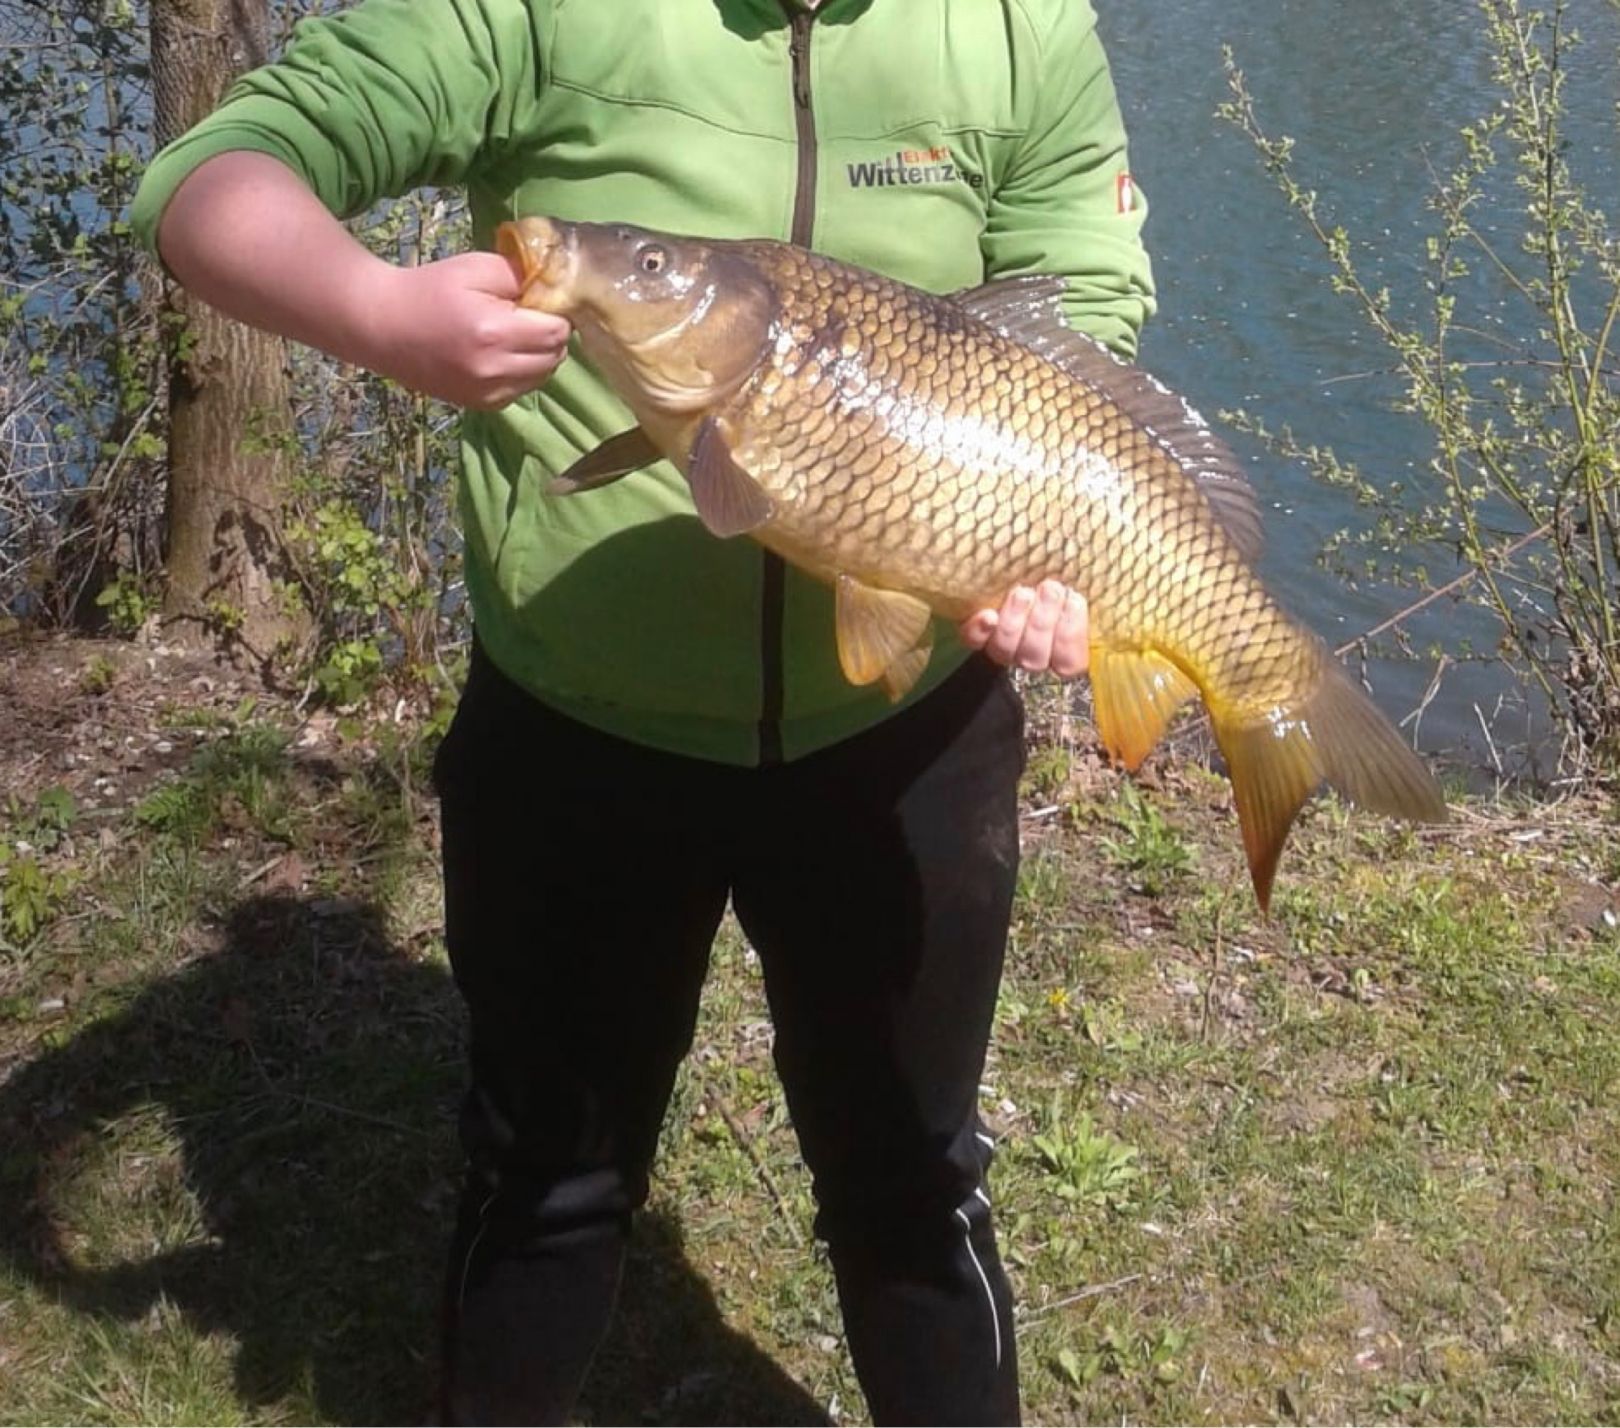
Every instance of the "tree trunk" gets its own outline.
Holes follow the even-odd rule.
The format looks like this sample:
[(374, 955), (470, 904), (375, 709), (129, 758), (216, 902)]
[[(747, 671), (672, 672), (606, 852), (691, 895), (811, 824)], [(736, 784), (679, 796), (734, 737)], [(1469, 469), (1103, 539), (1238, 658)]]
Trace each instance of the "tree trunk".
[[(284, 341), (229, 320), (170, 281), (166, 283), (166, 329), (169, 352), (169, 462), (166, 627), (190, 644), (217, 643), (236, 654), (246, 654), (269, 677), (277, 656), (304, 636), (308, 620), (289, 608), (290, 570), (281, 529), (289, 479), (291, 416)], [(268, 0), (150, 0), (155, 139), (161, 144), (182, 133), (213, 110), (232, 77), (266, 59)]]

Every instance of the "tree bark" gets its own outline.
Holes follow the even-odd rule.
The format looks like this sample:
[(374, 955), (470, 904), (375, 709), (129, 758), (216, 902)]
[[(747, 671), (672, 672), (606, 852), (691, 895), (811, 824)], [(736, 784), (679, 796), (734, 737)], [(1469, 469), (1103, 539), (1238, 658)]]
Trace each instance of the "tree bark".
[[(308, 619), (289, 606), (292, 572), (283, 537), (283, 520), (292, 466), (290, 396), (284, 341), (227, 319), (171, 281), (166, 281), (166, 340), (169, 345), (169, 458), (166, 629), (190, 644), (214, 643), (251, 660), (268, 678), (279, 655), (302, 640)], [(185, 131), (215, 108), (232, 78), (267, 58), (268, 0), (150, 0), (155, 137), (160, 145)]]

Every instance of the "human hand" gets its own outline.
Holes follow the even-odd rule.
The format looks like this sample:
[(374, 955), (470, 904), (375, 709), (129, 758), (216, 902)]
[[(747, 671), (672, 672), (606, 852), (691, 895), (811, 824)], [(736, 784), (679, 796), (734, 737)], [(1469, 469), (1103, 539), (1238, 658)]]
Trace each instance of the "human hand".
[(995, 662), (1033, 672), (1047, 670), (1067, 678), (1086, 672), (1089, 662), (1089, 622), (1085, 597), (1055, 580), (1046, 580), (1037, 589), (1021, 586), (1011, 590), (999, 608), (976, 612), (959, 626), (960, 637), (970, 648), (982, 650)]
[(416, 390), (462, 407), (486, 410), (498, 408), (545, 382), (564, 358), (571, 327), (564, 318), (516, 306), (521, 286), (508, 260), (492, 253), (472, 251), (412, 268), (390, 268), (380, 273), (362, 363)]

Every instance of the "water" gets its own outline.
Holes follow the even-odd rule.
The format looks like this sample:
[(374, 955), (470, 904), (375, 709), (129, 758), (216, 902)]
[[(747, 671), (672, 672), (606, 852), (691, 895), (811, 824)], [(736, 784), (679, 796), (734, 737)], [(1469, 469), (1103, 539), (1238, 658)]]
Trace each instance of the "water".
[[(1401, 303), (1421, 298), (1422, 237), (1434, 224), (1425, 206), (1431, 168), (1443, 172), (1460, 153), (1455, 130), (1493, 102), (1489, 61), (1473, 0), (1271, 0), (1265, 5), (1235, 6), (1228, 0), (1097, 0), (1132, 143), (1132, 167), (1151, 203), (1146, 238), (1155, 258), (1161, 309), (1146, 333), (1141, 360), (1209, 413), (1242, 407), (1308, 442), (1328, 443), (1376, 479), (1419, 476), (1431, 452), (1421, 426), (1391, 409), (1399, 387), (1384, 374), (1391, 360), (1345, 299), (1331, 292), (1318, 244), (1291, 213), (1244, 137), (1214, 114), (1227, 95), (1220, 46), (1231, 44), (1268, 133), (1294, 137), (1300, 179), (1320, 192), (1329, 215), (1358, 238), (1357, 255)], [(1335, 645), (1364, 632), (1414, 599), (1417, 592), (1372, 584), (1353, 587), (1315, 561), (1325, 538), (1359, 518), (1349, 495), (1317, 485), (1300, 468), (1236, 438), (1269, 513), (1266, 572), (1276, 590)], [(1620, 99), (1620, 18), (1606, 0), (1575, 0), (1574, 19), (1583, 36), (1568, 90), (1572, 166), (1612, 213), (1620, 187), (1615, 106)], [(1448, 670), (1418, 726), (1424, 747), (1456, 749), (1475, 762), (1488, 754), (1474, 704), (1490, 714), (1505, 684), (1497, 669), (1473, 665)], [(1369, 670), (1381, 705), (1398, 717), (1417, 708), (1435, 673), (1435, 661), (1377, 661)], [(1462, 631), (1489, 648), (1493, 628), (1442, 602), (1411, 625), (1417, 649)], [(1524, 723), (1503, 715), (1494, 732), (1499, 741), (1525, 737)], [(1509, 333), (1515, 315), (1500, 304), (1488, 317)]]

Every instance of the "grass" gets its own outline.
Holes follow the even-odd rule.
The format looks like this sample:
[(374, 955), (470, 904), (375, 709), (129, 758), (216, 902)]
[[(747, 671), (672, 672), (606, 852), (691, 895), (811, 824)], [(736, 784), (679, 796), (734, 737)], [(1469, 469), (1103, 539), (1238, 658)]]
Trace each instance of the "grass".
[[(1243, 877), (1225, 782), (1185, 764), (1127, 784), (1071, 739), (1054, 736), (1031, 750), (1023, 872), (982, 1109), (1001, 1140), (992, 1178), (1004, 1254), (1015, 1283), (1026, 1417), (1046, 1422), (1609, 1421), (1620, 1415), (1620, 937), (1613, 926), (1620, 826), (1605, 808), (1468, 802), (1448, 829), (1416, 834), (1321, 803), (1308, 812), (1284, 859), (1272, 920), (1260, 919)], [(433, 816), (420, 745), (388, 730), (306, 751), (268, 705), (198, 724), (193, 754), (115, 810), (84, 811), (62, 793), (12, 801), (0, 837), (48, 883), (0, 949), (0, 1422), (420, 1422), (431, 1410), (436, 1282), (453, 1190), (461, 1021), (439, 942)], [(585, 1422), (840, 1421), (865, 1414), (777, 1080), (757, 961), (729, 925), (717, 946), (693, 1052), (678, 1083), (618, 1320), (580, 1408)]]

